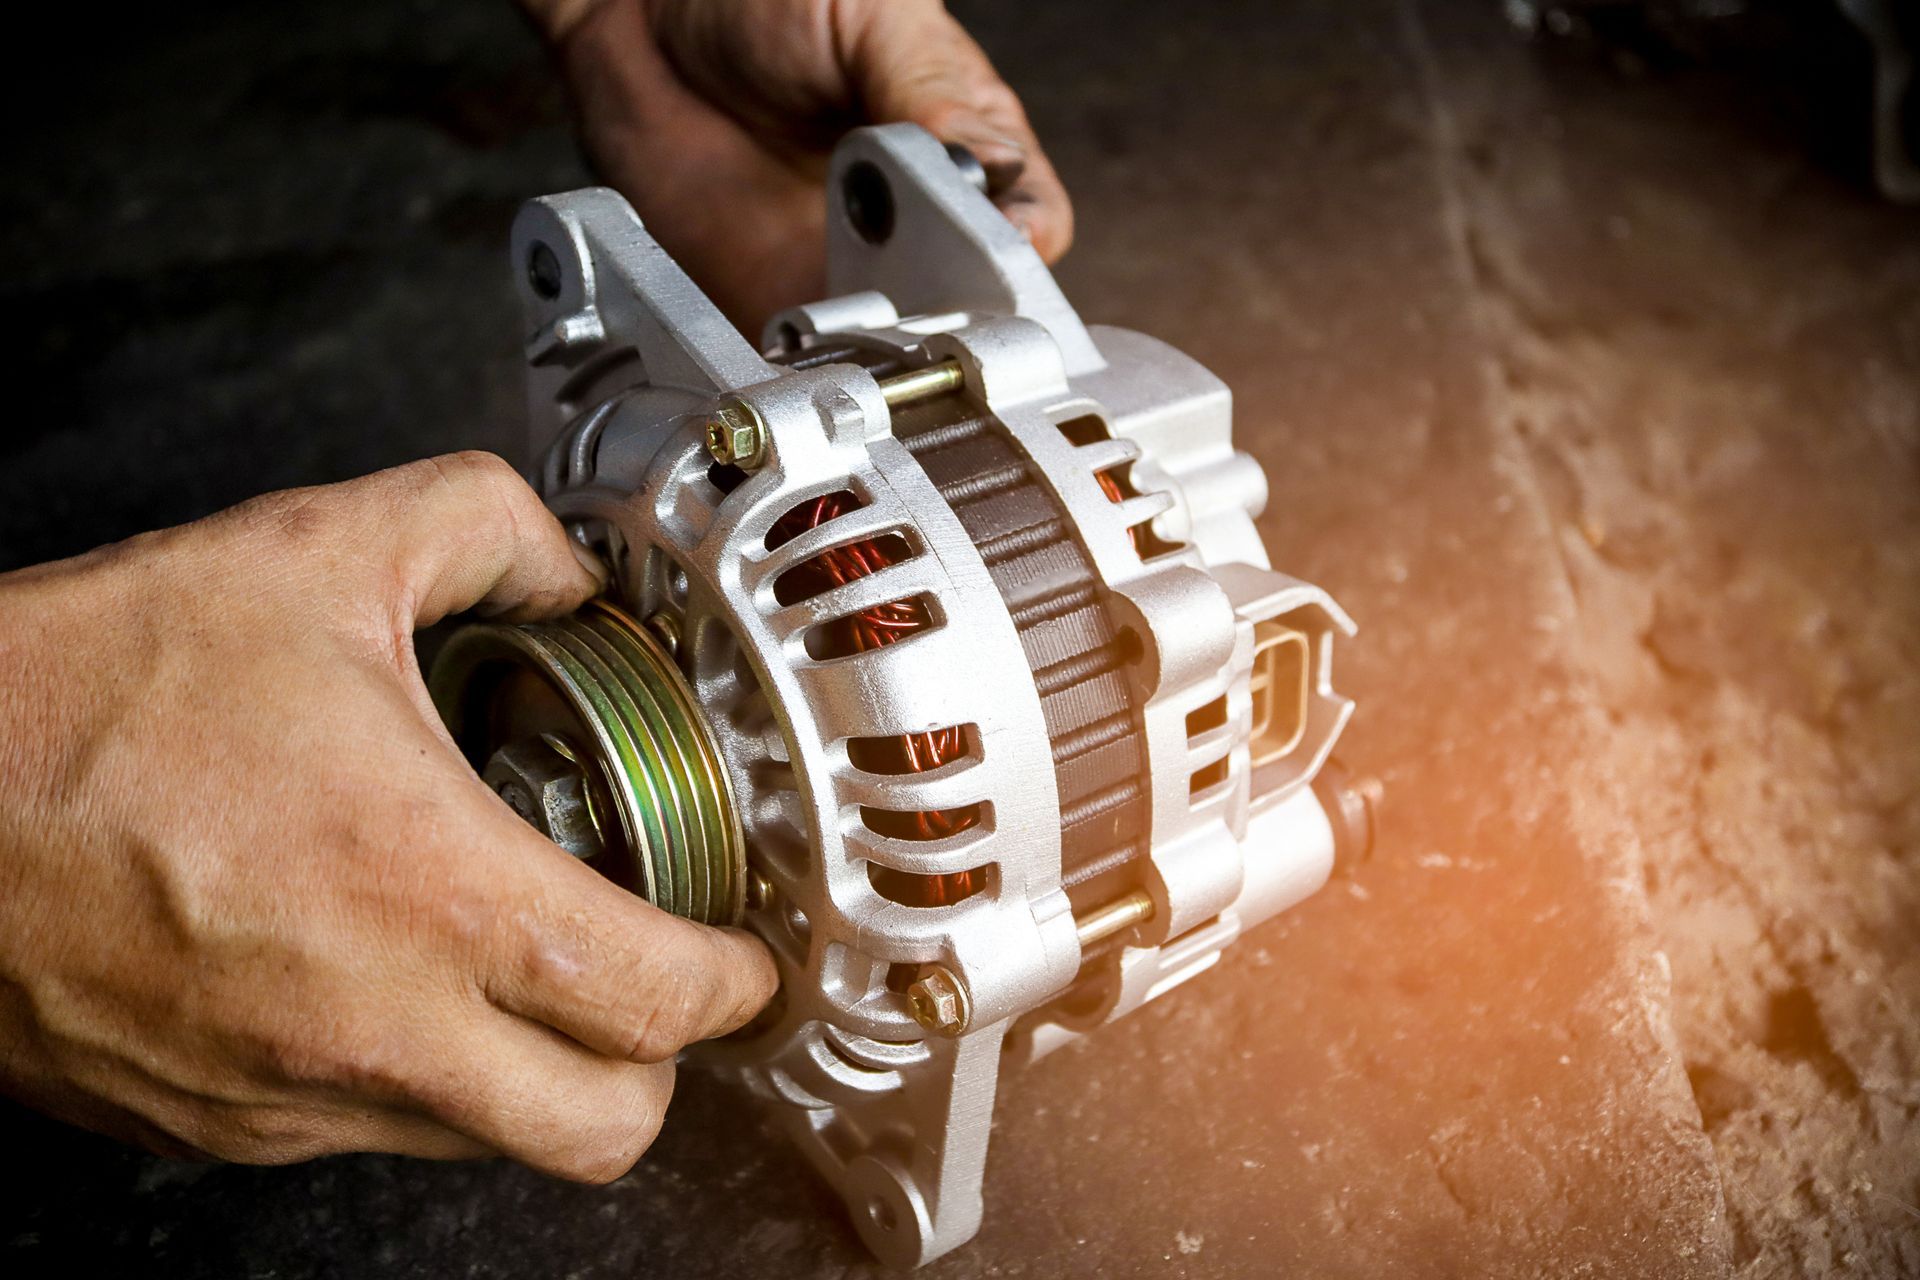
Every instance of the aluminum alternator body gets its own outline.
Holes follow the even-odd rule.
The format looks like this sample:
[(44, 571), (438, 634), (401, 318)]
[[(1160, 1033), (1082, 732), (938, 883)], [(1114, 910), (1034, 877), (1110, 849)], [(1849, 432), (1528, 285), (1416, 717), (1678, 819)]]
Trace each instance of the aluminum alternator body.
[(775, 1104), (789, 1131), (845, 1198), (861, 1235), (884, 1261), (914, 1266), (963, 1243), (977, 1230), (992, 1104), (1002, 1065), (1048, 1051), (1206, 969), (1244, 929), (1312, 893), (1329, 875), (1343, 827), (1313, 785), (1352, 707), (1330, 684), (1330, 646), (1352, 624), (1324, 591), (1272, 570), (1253, 521), (1267, 499), (1261, 468), (1231, 443), (1229, 390), (1190, 358), (1142, 334), (1082, 324), (1035, 253), (932, 137), (909, 125), (857, 130), (836, 151), (828, 187), (830, 299), (778, 316), (760, 349), (741, 336), (653, 241), (618, 195), (594, 189), (533, 201), (516, 222), (513, 249), (528, 317), (534, 455), (541, 489), (555, 511), (614, 564), (613, 601), (671, 654), (723, 762), (749, 869), (743, 919), (777, 954), (783, 989), (767, 1015), (701, 1056)]

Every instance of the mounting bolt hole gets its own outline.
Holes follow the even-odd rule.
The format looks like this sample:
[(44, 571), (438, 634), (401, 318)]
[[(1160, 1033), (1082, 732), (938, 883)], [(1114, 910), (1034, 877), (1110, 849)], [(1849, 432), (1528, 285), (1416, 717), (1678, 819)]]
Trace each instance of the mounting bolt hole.
[(868, 243), (878, 245), (885, 243), (893, 232), (895, 218), (895, 206), (890, 186), (884, 174), (871, 162), (859, 161), (850, 166), (843, 175), (841, 185), (842, 200), (850, 223), (856, 232)]
[(562, 271), (558, 258), (546, 244), (536, 242), (530, 252), (527, 266), (529, 283), (537, 296), (550, 302), (559, 296), (563, 281)]
[(897, 1229), (898, 1222), (893, 1208), (879, 1197), (874, 1197), (868, 1203), (867, 1209), (872, 1221), (883, 1231), (891, 1232)]

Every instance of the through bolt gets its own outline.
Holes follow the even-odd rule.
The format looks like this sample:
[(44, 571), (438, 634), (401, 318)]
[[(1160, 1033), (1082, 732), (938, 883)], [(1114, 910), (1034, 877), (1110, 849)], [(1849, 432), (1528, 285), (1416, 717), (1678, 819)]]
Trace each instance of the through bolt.
[(646, 619), (645, 625), (649, 632), (655, 637), (670, 656), (677, 656), (680, 640), (680, 629), (677, 621), (671, 614), (660, 612), (652, 615)]
[(954, 974), (944, 966), (934, 965), (927, 967), (916, 981), (908, 987), (906, 994), (915, 1020), (925, 1029), (947, 1037), (957, 1036), (965, 1030), (970, 1016), (969, 1002), (964, 988)]
[(766, 906), (772, 897), (773, 889), (766, 877), (756, 869), (749, 867), (746, 872), (745, 905), (750, 910), (758, 910)]
[(706, 424), (706, 445), (708, 453), (716, 463), (750, 470), (761, 464), (765, 454), (765, 427), (757, 412), (743, 402), (732, 400), (715, 411)]

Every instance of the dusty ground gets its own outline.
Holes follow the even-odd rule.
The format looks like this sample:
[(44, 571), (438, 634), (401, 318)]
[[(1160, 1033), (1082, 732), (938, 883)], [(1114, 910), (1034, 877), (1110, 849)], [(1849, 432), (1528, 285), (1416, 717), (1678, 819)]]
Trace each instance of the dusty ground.
[[(1525, 443), (1531, 483), (1552, 518), (1578, 630), (1572, 641), (1612, 725), (1609, 744), (1636, 831), (1653, 929), (1674, 970), (1672, 1020), (1721, 1174), (1734, 1269), (1754, 1275), (1920, 1274), (1920, 796), (1920, 243), (1914, 219), (1843, 198), (1792, 154), (1759, 152), (1710, 108), (1695, 128), (1667, 129), (1677, 104), (1652, 85), (1595, 97), (1521, 77), (1462, 74), (1474, 48), (1456, 27), (1432, 36), (1443, 169), (1500, 383), (1498, 410)], [(1631, 147), (1631, 168), (1610, 161)]]
[[(1376, 857), (1173, 998), (1005, 1083), (981, 1237), (933, 1275), (1883, 1275), (1920, 1274), (1920, 963), (1915, 784), (1920, 767), (1920, 217), (1885, 209), (1821, 167), (1742, 84), (1695, 71), (1621, 72), (1519, 43), (1490, 4), (1379, 0), (1166, 6), (957, 4), (1027, 99), (1082, 207), (1081, 239), (1061, 278), (1088, 316), (1148, 330), (1191, 350), (1235, 386), (1241, 434), (1273, 476), (1266, 533), (1282, 566), (1328, 584), (1363, 624), (1340, 679), (1363, 703), (1345, 754), (1388, 785)], [(0, 196), (0, 296), (18, 408), (0, 443), (0, 563), (53, 556), (249, 496), (466, 444), (511, 449), (519, 434), (515, 323), (499, 246), (519, 198), (581, 182), (551, 80), (504, 8), (447, 0), (366, 4), (214, 5), (47, 47), (10, 89), (23, 120)], [(288, 1170), (205, 1169), (146, 1159), (16, 1113), (0, 1113), (11, 1158), (0, 1215), (0, 1272), (210, 1275), (866, 1274), (835, 1202), (724, 1093), (689, 1077), (656, 1153), (613, 1188), (567, 1188), (513, 1168), (346, 1158)]]

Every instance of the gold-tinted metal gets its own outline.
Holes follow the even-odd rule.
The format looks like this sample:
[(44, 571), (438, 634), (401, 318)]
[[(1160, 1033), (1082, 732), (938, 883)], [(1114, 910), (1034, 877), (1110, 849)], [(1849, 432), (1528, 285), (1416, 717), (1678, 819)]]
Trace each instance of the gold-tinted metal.
[(1075, 920), (1079, 944), (1083, 951), (1151, 917), (1154, 910), (1152, 899), (1146, 890), (1138, 889), (1093, 909)]
[(734, 400), (721, 405), (708, 420), (705, 429), (705, 442), (710, 457), (717, 463), (752, 470), (765, 459), (766, 427), (756, 410), (743, 401)]
[(429, 683), (434, 702), (462, 750), (478, 769), (505, 743), (558, 734), (574, 745), (593, 786), (588, 794), (612, 811), (594, 813), (610, 847), (595, 866), (667, 911), (707, 923), (737, 924), (744, 910), (747, 872), (744, 841), (728, 774), (692, 693), (664, 648), (648, 629), (606, 601), (595, 600), (567, 619), (520, 625), (477, 623), (456, 632), (437, 657)]
[(671, 614), (664, 612), (657, 612), (646, 618), (646, 626), (670, 657), (677, 657), (680, 643), (680, 624)]
[(971, 1001), (965, 987), (953, 972), (944, 965), (927, 965), (907, 990), (909, 1007), (915, 1019), (924, 1029), (952, 1038), (965, 1032), (971, 1020)]
[(770, 880), (749, 865), (746, 876), (745, 897), (745, 907), (749, 910), (757, 910), (767, 906), (772, 899), (774, 893)]
[(891, 407), (897, 407), (958, 389), (964, 384), (964, 373), (958, 360), (949, 359), (918, 369), (879, 380), (878, 385), (887, 404)]

